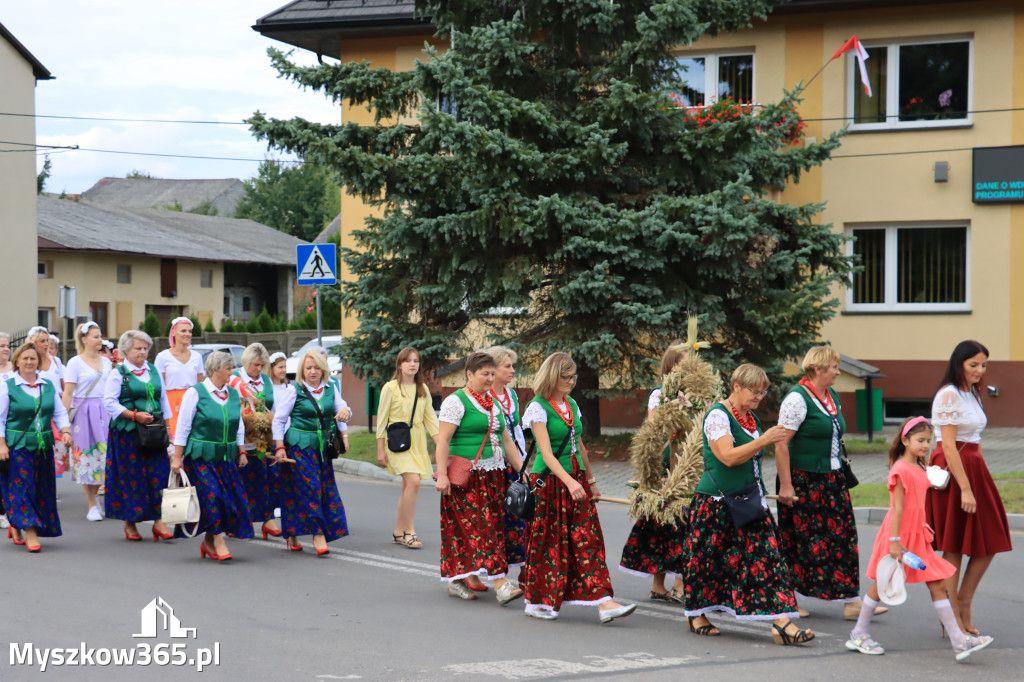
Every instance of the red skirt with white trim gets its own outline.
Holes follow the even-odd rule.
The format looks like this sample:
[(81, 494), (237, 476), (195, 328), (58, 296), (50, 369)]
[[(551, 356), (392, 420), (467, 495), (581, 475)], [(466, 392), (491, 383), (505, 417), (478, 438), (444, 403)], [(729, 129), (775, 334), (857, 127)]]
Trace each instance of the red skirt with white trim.
[(505, 546), (504, 508), (505, 474), (503, 470), (472, 470), (466, 487), (452, 486), (450, 494), (441, 496), (440, 508), (441, 536), (440, 567), (442, 580), (446, 582), (462, 579), (470, 575), (488, 576), (493, 579), (504, 577), (508, 568)]

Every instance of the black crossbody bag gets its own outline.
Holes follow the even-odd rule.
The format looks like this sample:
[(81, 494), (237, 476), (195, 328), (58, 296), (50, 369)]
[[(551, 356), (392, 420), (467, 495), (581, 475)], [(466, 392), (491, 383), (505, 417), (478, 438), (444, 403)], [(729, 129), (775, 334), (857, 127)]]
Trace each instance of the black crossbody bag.
[[(505, 497), (505, 508), (510, 515), (525, 521), (533, 520), (535, 513), (535, 491), (545, 486), (546, 476), (540, 476), (535, 487), (531, 488), (529, 482), (528, 464), (537, 447), (535, 438), (523, 458), (522, 466), (517, 473), (518, 478), (509, 485)], [(571, 428), (559, 447), (556, 459), (561, 456), (574, 432)], [(506, 424), (510, 432), (510, 436), (523, 456), (522, 451), (511, 430), (511, 426), (506, 415)]]
[(411, 448), (411, 426), (414, 421), (420, 387), (416, 383), (415, 388), (414, 401), (409, 419), (410, 423), (400, 422), (389, 423), (386, 428), (387, 438), (387, 449), (394, 453), (405, 452)]
[[(165, 424), (160, 420), (155, 419), (149, 424), (143, 424), (136, 422), (137, 444), (138, 449), (146, 454), (155, 455), (161, 452), (165, 454), (170, 443), (169, 435)], [(122, 383), (121, 398), (125, 397), (128, 390), (128, 375), (127, 371), (122, 371), (123, 379)], [(122, 400), (121, 405), (128, 409)]]
[[(704, 466), (705, 470), (712, 484), (719, 492), (736, 529), (742, 528), (756, 521), (766, 519), (768, 512), (761, 503), (761, 488), (756, 473), (760, 468), (755, 462), (755, 479), (753, 483), (740, 489), (729, 492), (724, 492), (713, 478), (705, 457)], [(759, 460), (762, 455), (759, 453), (753, 458)], [(758, 431), (760, 432), (762, 426), (758, 423)]]

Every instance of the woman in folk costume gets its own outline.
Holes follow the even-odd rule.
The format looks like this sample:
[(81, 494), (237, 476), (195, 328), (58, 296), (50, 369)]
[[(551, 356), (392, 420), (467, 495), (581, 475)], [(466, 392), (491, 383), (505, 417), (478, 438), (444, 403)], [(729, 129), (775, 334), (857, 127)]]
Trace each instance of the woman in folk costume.
[[(0, 332), (0, 381), (6, 381), (14, 376), (16, 371), (10, 361), (11, 353), (11, 335), (5, 332)], [(0, 530), (8, 528), (9, 524), (3, 504), (3, 495), (0, 495)]]
[(159, 373), (167, 395), (167, 400), (170, 410), (165, 417), (170, 434), (174, 434), (181, 401), (186, 390), (195, 384), (204, 381), (204, 372), (202, 356), (190, 348), (192, 339), (193, 327), (191, 320), (186, 317), (179, 317), (172, 320), (169, 336), (170, 348), (157, 354), (154, 364)]
[(24, 344), (14, 352), (13, 361), (16, 372), (12, 378), (0, 383), (0, 489), (9, 518), (8, 536), (17, 545), (24, 545), (30, 553), (42, 550), (37, 537), (56, 537), (62, 535), (56, 501), (55, 474), (50, 457), (53, 448), (51, 420), (56, 423), (65, 446), (71, 443), (69, 422), (57, 388), (37, 371), (40, 353), (32, 344)]
[(271, 382), (275, 401), (279, 400), (282, 394), (287, 388), (289, 384), (287, 377), (287, 356), (282, 352), (275, 352), (269, 356), (268, 365), (268, 372)]
[[(631, 575), (644, 578), (654, 576), (649, 599), (681, 604), (683, 600), (682, 564), (683, 550), (683, 533), (674, 526), (651, 519), (636, 521), (623, 548), (619, 570)], [(679, 348), (684, 342), (680, 339), (669, 344), (661, 359), (659, 376), (664, 377), (688, 356), (688, 350)], [(675, 396), (664, 397), (660, 384), (649, 394), (647, 418), (651, 418), (658, 407), (665, 401), (675, 399)], [(668, 473), (671, 463), (671, 446), (666, 446), (662, 456), (664, 472)], [(665, 579), (670, 573), (673, 577), (673, 587), (666, 590)]]
[(110, 418), (103, 406), (103, 384), (112, 367), (110, 361), (99, 354), (103, 341), (100, 329), (96, 323), (89, 321), (79, 326), (75, 333), (75, 343), (78, 354), (68, 362), (65, 374), (66, 382), (63, 403), (69, 414), (74, 413), (71, 419), (73, 445), (71, 452), (73, 481), (83, 486), (88, 503), (87, 520), (97, 522), (103, 520), (103, 512), (97, 501), (98, 490), (103, 483)]
[[(244, 427), (241, 417), (241, 398), (237, 390), (228, 384), (235, 363), (232, 354), (214, 350), (206, 359), (204, 370), (207, 378), (186, 391), (180, 405), (178, 425), (173, 441), (174, 449), (170, 467), (174, 473), (184, 470), (198, 495), (201, 514), (196, 533), (206, 532), (199, 557), (222, 561), (231, 559), (224, 537), (225, 533), (244, 539), (253, 537), (249, 505), (239, 471), (247, 467), (247, 457), (244, 445)], [(176, 530), (176, 537), (186, 537), (183, 523)]]
[(147, 450), (139, 446), (138, 425), (161, 424), (170, 410), (164, 388), (155, 366), (146, 360), (152, 344), (152, 338), (143, 331), (129, 330), (120, 337), (118, 348), (124, 360), (116, 370), (109, 373), (104, 383), (103, 404), (111, 419), (107, 445), (107, 455), (105, 471), (105, 516), (123, 521), (126, 540), (141, 541), (136, 524), (142, 521), (154, 521), (152, 532), (154, 541), (174, 537), (161, 520), (162, 491), (166, 486), (169, 475), (169, 459), (166, 450)]
[(341, 437), (343, 445), (342, 452), (347, 452), (349, 446), (347, 421), (351, 418), (352, 414), (351, 410), (342, 395), (342, 390), (340, 377), (331, 375), (329, 368), (329, 358), (327, 349), (321, 346), (317, 346), (312, 349), (320, 353), (323, 357), (328, 366), (327, 382), (332, 386), (335, 391), (339, 401), (336, 405), (340, 416), (336, 419), (335, 424), (338, 435)]
[(327, 360), (317, 351), (309, 350), (300, 359), (298, 377), (276, 401), (272, 432), (275, 443), (275, 458), (279, 467), (281, 519), (282, 530), (292, 551), (303, 551), (297, 536), (312, 535), (314, 547), (318, 556), (329, 554), (327, 543), (348, 534), (345, 511), (336, 483), (331, 457), (325, 448), (335, 421), (345, 416), (348, 408), (337, 409), (343, 400), (328, 380)]
[(532, 486), (542, 485), (536, 492), (534, 520), (530, 526), (525, 565), (521, 573), (525, 594), (527, 616), (544, 619), (557, 619), (562, 605), (597, 605), (600, 622), (605, 623), (631, 614), (636, 608), (634, 604), (623, 605), (613, 601), (613, 591), (607, 566), (603, 535), (596, 509), (596, 500), (600, 495), (581, 436), (582, 429), (580, 408), (569, 395), (577, 381), (576, 364), (568, 353), (555, 352), (544, 361), (534, 378), (534, 396), (523, 414), (523, 426), (532, 429), (541, 458), (533, 460), (530, 477)]
[(282, 535), (274, 519), (274, 510), (278, 507), (277, 490), (277, 466), (271, 466), (272, 453), (268, 452), (267, 441), (271, 438), (270, 427), (275, 396), (270, 376), (263, 371), (269, 362), (269, 354), (261, 343), (253, 343), (242, 352), (241, 368), (235, 370), (230, 384), (239, 391), (243, 405), (242, 412), (246, 430), (245, 450), (248, 456), (248, 465), (242, 468), (241, 476), (249, 504), (250, 515), (254, 522), (262, 522), (261, 531), (265, 540), (268, 535), (276, 537)]
[[(427, 445), (428, 434), (437, 442), (439, 426), (426, 383), (419, 353), (414, 347), (405, 347), (397, 354), (395, 374), (381, 389), (377, 413), (377, 462), (391, 474), (401, 477), (402, 482), (393, 534), (393, 543), (412, 549), (422, 549), (422, 543), (415, 532), (415, 515), (421, 480), (429, 479), (433, 472)], [(394, 452), (387, 447), (388, 425), (401, 421), (409, 426), (410, 441), (408, 449), (402, 452)]]
[[(39, 361), (37, 371), (40, 376), (50, 381), (58, 391), (58, 399), (62, 398), (64, 386), (64, 366), (60, 361), (51, 351), (54, 345), (53, 337), (45, 327), (37, 326), (31, 328), (26, 335), (26, 342), (33, 343), (38, 351)], [(62, 443), (55, 424), (51, 422), (51, 427), (54, 436), (53, 440), (54, 444), (53, 455), (56, 476), (62, 476), (68, 467), (69, 461), (67, 450)]]
[[(488, 393), (495, 375), (495, 361), (485, 352), (475, 352), (468, 357), (465, 364), (467, 384), (444, 400), (439, 413), (439, 432), (436, 451), (437, 469), (436, 489), (441, 493), (441, 580), (446, 583), (449, 596), (469, 600), (477, 598), (464, 581), (471, 575), (487, 576), (494, 584), (498, 603), (504, 605), (523, 594), (508, 581), (504, 526), (505, 456), (519, 469), (521, 461), (507, 430), (501, 410)], [(449, 480), (449, 464), (469, 468), (468, 480), (462, 484)]]

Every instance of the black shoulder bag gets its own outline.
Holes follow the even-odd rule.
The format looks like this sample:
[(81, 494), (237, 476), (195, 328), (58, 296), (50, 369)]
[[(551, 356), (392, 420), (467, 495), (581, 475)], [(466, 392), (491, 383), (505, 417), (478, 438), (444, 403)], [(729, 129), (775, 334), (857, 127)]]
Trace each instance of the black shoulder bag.
[[(535, 439), (524, 456), (521, 468), (517, 474), (518, 478), (509, 485), (505, 497), (505, 508), (510, 515), (525, 521), (533, 520), (535, 513), (535, 494), (536, 490), (543, 487), (546, 480), (545, 475), (538, 478), (537, 485), (532, 489), (529, 484), (528, 471), (528, 463), (536, 448)], [(562, 455), (573, 433), (571, 428), (557, 450), (556, 459)], [(511, 438), (519, 450), (519, 445), (509, 427)], [(510, 426), (507, 420), (505, 425)], [(523, 454), (520, 448), (520, 454)]]
[[(736, 529), (742, 528), (756, 521), (767, 518), (768, 513), (761, 501), (761, 489), (756, 473), (754, 483), (740, 489), (729, 492), (724, 492), (715, 481), (705, 460), (704, 464), (705, 472), (712, 484), (719, 492)], [(760, 452), (754, 457), (759, 458)], [(758, 422), (758, 429), (760, 432), (760, 426)]]
[[(296, 384), (300, 386), (306, 396), (312, 403), (316, 412), (321, 431), (324, 435), (324, 447), (323, 455), (330, 460), (336, 459), (345, 452), (343, 442), (332, 415), (328, 415), (329, 420), (329, 424), (325, 424), (324, 417), (318, 402), (312, 395), (305, 385), (297, 381)], [(330, 383), (326, 381), (324, 388), (334, 390)]]
[(409, 423), (401, 422), (388, 423), (386, 428), (387, 436), (387, 448), (392, 452), (398, 453), (408, 451), (411, 447), (411, 426), (414, 421), (420, 387), (418, 383), (415, 386), (414, 401), (409, 419)]
[[(154, 455), (160, 453), (166, 454), (170, 440), (166, 426), (162, 421), (155, 419), (149, 424), (143, 424), (136, 422), (137, 448), (147, 454)], [(128, 371), (123, 365), (118, 368), (122, 373), (123, 378), (121, 394), (122, 399), (121, 404), (126, 409), (130, 409), (123, 403), (126, 397), (130, 400), (130, 394), (126, 395), (129, 386)]]

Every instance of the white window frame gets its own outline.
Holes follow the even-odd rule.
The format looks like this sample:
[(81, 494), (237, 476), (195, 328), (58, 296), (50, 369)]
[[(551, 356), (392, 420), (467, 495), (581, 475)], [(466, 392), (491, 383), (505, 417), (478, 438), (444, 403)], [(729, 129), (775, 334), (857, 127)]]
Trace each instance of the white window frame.
[[(712, 52), (690, 53), (676, 53), (676, 60), (704, 58), (705, 62), (705, 76), (704, 83), (708, 101), (701, 105), (691, 105), (691, 108), (711, 105), (718, 101), (719, 67), (718, 60), (722, 57), (749, 56), (752, 58), (752, 69), (753, 67), (751, 102), (757, 102), (757, 76), (758, 72), (756, 51), (752, 48), (746, 49)], [(684, 80), (689, 72), (682, 73)]]
[[(962, 221), (931, 221), (927, 222), (873, 224), (846, 224), (846, 236), (853, 238), (855, 230), (872, 229), (885, 229), (884, 303), (854, 303), (853, 275), (851, 273), (846, 294), (846, 311), (860, 313), (908, 313), (915, 312), (948, 313), (962, 313), (971, 311), (972, 289), (972, 232), (970, 223)], [(898, 293), (897, 266), (898, 232), (902, 230), (923, 228), (963, 228), (965, 232), (965, 301), (957, 303), (896, 303)], [(851, 238), (846, 244), (846, 252), (848, 257), (852, 258), (854, 253), (854, 243)]]
[[(960, 128), (973, 126), (974, 86), (974, 75), (975, 53), (973, 36), (909, 39), (905, 40), (867, 41), (863, 43), (865, 48), (887, 47), (886, 90), (887, 113), (885, 122), (855, 123), (855, 88), (862, 88), (857, 61), (852, 51), (847, 53), (847, 115), (851, 132), (868, 131), (940, 128)], [(899, 121), (898, 47), (905, 46), (968, 42), (968, 72), (967, 117), (960, 119), (945, 119), (929, 121)]]

